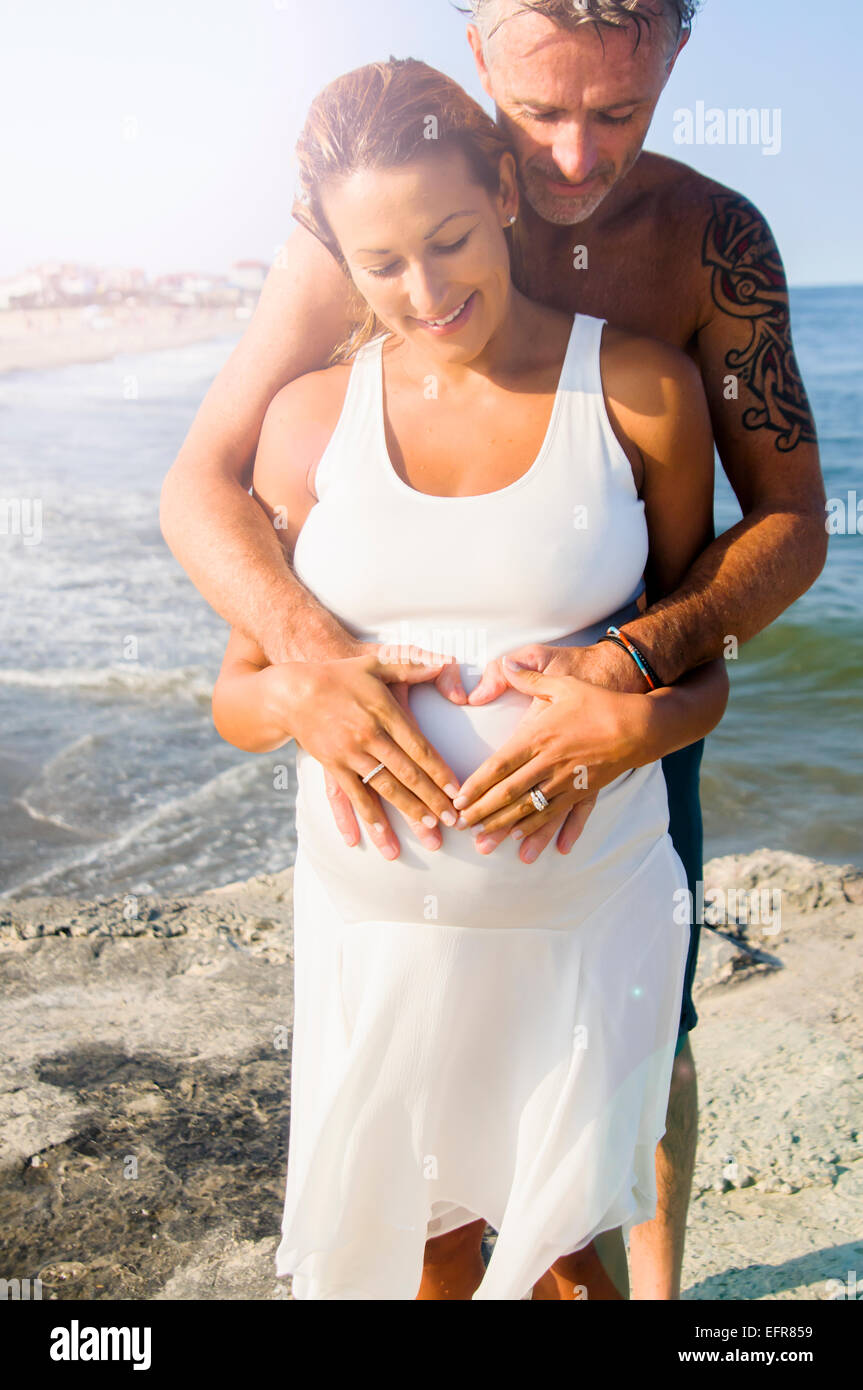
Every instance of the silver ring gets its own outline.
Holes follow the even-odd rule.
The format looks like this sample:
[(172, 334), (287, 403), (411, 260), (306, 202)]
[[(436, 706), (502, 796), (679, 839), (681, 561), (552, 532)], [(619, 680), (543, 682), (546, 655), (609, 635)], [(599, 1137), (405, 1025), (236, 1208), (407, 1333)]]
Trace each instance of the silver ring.
[(534, 807), (537, 812), (541, 812), (547, 809), (550, 804), (548, 800), (538, 786), (530, 790), (530, 797)]
[(361, 779), (363, 784), (368, 784), (377, 773), (385, 768), (385, 763), (381, 762), (368, 774)]

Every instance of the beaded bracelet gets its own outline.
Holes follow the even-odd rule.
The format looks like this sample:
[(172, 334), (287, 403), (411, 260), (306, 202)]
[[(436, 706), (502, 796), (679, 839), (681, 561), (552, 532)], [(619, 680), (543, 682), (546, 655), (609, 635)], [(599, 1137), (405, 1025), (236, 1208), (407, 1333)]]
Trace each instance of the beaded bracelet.
[(660, 688), (662, 684), (654, 670), (643, 654), (628, 637), (615, 626), (610, 626), (599, 641), (610, 641), (628, 653), (647, 682), (651, 691)]

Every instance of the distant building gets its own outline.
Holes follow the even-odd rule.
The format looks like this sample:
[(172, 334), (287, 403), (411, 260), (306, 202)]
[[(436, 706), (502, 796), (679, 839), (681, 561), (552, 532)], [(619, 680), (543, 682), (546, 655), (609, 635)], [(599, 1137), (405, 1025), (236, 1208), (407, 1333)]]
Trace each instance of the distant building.
[(99, 288), (100, 292), (123, 297), (131, 295), (139, 295), (145, 293), (148, 287), (148, 278), (144, 269), (111, 268), (99, 272)]
[(228, 275), (218, 275), (202, 272), (184, 271), (161, 275), (152, 282), (151, 291), (155, 297), (179, 307), (200, 306), (213, 306), (235, 303), (238, 298), (237, 292), (231, 288)]
[(42, 277), (35, 271), (23, 271), (16, 275), (0, 279), (0, 310), (17, 309), (28, 309), (37, 307), (41, 300), (42, 288)]
[(53, 309), (90, 305), (108, 306), (125, 304), (136, 306), (149, 303), (170, 305), (179, 308), (232, 306), (238, 309), (255, 305), (269, 268), (261, 261), (245, 260), (235, 263), (227, 274), (188, 270), (162, 274), (151, 280), (142, 268), (98, 267), (55, 261), (32, 266), (14, 275), (0, 278), (0, 311), (18, 309)]
[(231, 268), (230, 275), (230, 283), (242, 291), (256, 295), (260, 293), (269, 270), (269, 266), (264, 262), (256, 260), (243, 260), (234, 263)]

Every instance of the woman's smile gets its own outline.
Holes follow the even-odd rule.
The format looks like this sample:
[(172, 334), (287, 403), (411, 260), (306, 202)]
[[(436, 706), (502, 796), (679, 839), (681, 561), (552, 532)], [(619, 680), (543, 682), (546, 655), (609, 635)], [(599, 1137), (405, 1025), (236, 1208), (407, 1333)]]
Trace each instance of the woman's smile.
[(431, 320), (415, 317), (414, 321), (424, 329), (436, 336), (447, 336), (460, 330), (468, 321), (472, 315), (478, 292), (474, 291), (468, 298), (447, 315), (435, 320)]

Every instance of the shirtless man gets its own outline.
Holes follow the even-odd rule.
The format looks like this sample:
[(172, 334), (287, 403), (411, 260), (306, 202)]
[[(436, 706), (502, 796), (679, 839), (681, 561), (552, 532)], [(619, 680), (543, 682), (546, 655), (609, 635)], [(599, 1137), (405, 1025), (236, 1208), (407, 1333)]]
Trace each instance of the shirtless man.
[[(657, 102), (687, 39), (694, 3), (673, 0), (471, 0), (470, 42), (482, 81), (518, 153), (530, 295), (560, 309), (597, 316), (622, 329), (663, 339), (689, 352), (702, 372), (720, 458), (741, 506), (744, 519), (703, 552), (678, 590), (626, 626), (664, 684), (725, 653), (728, 636), (744, 643), (770, 624), (815, 581), (826, 559), (825, 502), (814, 425), (792, 346), (786, 278), (767, 222), (745, 198), (675, 161), (641, 151)], [(429, 846), (441, 844), (440, 831), (422, 826), (408, 782), (383, 773), (366, 788), (355, 769), (367, 767), (367, 753), (350, 735), (353, 716), (373, 709), (380, 726), (428, 779), (443, 787), (445, 768), (417, 732), (401, 695), (346, 658), (369, 654), (294, 578), (272, 525), (248, 491), (261, 424), (271, 400), (287, 382), (322, 367), (349, 324), (348, 286), (330, 253), (301, 227), (280, 251), (247, 332), (208, 394), (163, 488), (161, 520), (165, 540), (209, 603), (260, 646), (272, 663), (302, 662), (315, 696), (297, 740), (326, 767), (334, 814), (349, 844), (359, 842), (358, 816), (381, 853), (393, 858), (400, 849), (380, 797), (402, 812)], [(697, 1019), (690, 995), (699, 938), (695, 922), (665, 1135), (657, 1150), (658, 1214), (631, 1235), (632, 1295), (640, 1299), (679, 1299), (686, 1219), (696, 1148), (698, 1091), (688, 1034)], [(469, 1298), (482, 1278), (481, 1221), (427, 1243), (421, 1298)], [(664, 758), (673, 838), (693, 890), (702, 873), (698, 773), (703, 744)], [(600, 1240), (556, 1264), (534, 1289), (537, 1299), (568, 1299), (583, 1284), (593, 1299), (619, 1297)], [(629, 656), (611, 643), (559, 652), (554, 667), (607, 690), (644, 691), (647, 685)], [(554, 841), (562, 853), (572, 846), (589, 806), (589, 799), (526, 836), (519, 855), (531, 863)], [(507, 771), (492, 758), (470, 781), (466, 820), (477, 824), (501, 803), (493, 789)], [(625, 731), (606, 718), (592, 743), (605, 739), (610, 767)], [(437, 679), (442, 693), (463, 704), (457, 665)], [(488, 853), (515, 827), (489, 831)], [(422, 809), (441, 815), (440, 791)]]

